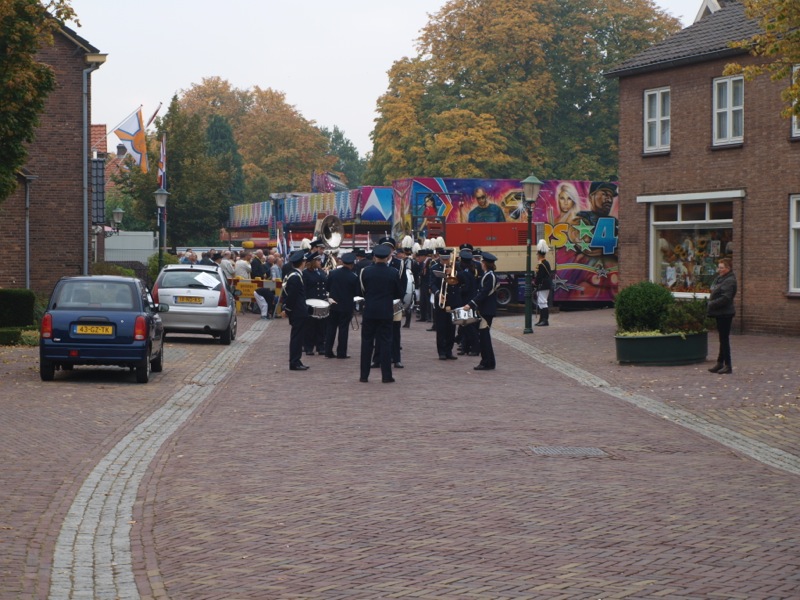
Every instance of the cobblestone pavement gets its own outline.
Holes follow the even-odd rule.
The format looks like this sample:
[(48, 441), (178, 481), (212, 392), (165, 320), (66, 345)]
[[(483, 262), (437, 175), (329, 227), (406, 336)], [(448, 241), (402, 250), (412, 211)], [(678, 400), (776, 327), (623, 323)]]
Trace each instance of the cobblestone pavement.
[(520, 315), (496, 320), (497, 371), (473, 372), (476, 360), (436, 361), (432, 335), (419, 322), (404, 330), (404, 369), (395, 371), (396, 384), (358, 383), (356, 332), (349, 362), (308, 356), (309, 372), (289, 372), (286, 366), (288, 323), (241, 316), (239, 339), (227, 349), (198, 336), (170, 339), (165, 370), (144, 387), (121, 371), (74, 371), (47, 385), (39, 381), (35, 349), (0, 348), (0, 457), (0, 598), (797, 598), (800, 587), (800, 507), (797, 502), (799, 339), (734, 335), (734, 375), (710, 375), (705, 364), (679, 367), (622, 367), (615, 363), (611, 310), (553, 314), (550, 326), (523, 336)]

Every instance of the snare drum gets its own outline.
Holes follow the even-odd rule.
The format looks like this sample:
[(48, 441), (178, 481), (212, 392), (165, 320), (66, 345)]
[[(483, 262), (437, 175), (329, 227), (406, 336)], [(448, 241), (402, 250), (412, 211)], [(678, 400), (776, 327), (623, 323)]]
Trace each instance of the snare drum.
[(321, 319), (328, 317), (330, 309), (330, 304), (327, 300), (315, 299), (306, 300), (310, 316), (314, 318)]
[(359, 296), (355, 296), (353, 300), (354, 300), (354, 312), (359, 314), (363, 312), (365, 299), (364, 298)]
[(403, 309), (402, 300), (396, 298), (393, 302), (393, 320), (398, 321), (402, 320), (402, 311)]
[(462, 308), (457, 308), (452, 310), (452, 320), (455, 325), (466, 325), (477, 322), (480, 320), (475, 311), (471, 309), (466, 310)]

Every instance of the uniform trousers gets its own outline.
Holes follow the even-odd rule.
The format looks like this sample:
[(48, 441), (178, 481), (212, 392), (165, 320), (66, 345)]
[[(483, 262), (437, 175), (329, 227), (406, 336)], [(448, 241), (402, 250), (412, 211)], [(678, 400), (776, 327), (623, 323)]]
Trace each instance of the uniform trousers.
[(328, 357), (333, 354), (333, 349), (334, 341), (337, 341), (337, 348), (336, 355), (340, 357), (347, 357), (347, 349), (349, 337), (350, 324), (352, 319), (352, 313), (331, 310), (327, 322), (327, 330), (325, 340), (325, 353)]
[(487, 322), (488, 326), (482, 329), (479, 329), (480, 348), (481, 360), (480, 364), (490, 368), (495, 368), (496, 364), (491, 337), (491, 325), (493, 320), (493, 316), (484, 316), (483, 319)]
[(291, 328), (290, 333), (289, 357), (290, 366), (296, 366), (302, 363), (302, 356), (304, 339), (306, 334), (306, 326), (311, 319), (306, 315), (294, 315), (292, 310), (289, 314), (289, 320)]
[(455, 342), (455, 332), (456, 328), (452, 321), (451, 313), (438, 307), (434, 307), (434, 320), (436, 331), (436, 337), (437, 351), (440, 356), (453, 356), (453, 346)]
[(368, 379), (370, 372), (373, 352), (373, 348), (377, 347), (379, 351), (379, 361), (383, 380), (392, 379), (391, 358), (392, 336), (392, 319), (373, 319), (363, 318), (361, 326), (361, 346), (360, 367), (361, 379)]

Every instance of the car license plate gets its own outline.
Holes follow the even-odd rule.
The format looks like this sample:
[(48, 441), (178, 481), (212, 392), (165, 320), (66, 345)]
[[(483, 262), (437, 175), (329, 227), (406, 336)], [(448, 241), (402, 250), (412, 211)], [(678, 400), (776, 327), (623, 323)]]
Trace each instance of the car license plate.
[(75, 333), (81, 335), (113, 335), (113, 327), (109, 325), (75, 325)]
[(175, 301), (179, 304), (203, 304), (203, 297), (199, 297), (177, 296)]

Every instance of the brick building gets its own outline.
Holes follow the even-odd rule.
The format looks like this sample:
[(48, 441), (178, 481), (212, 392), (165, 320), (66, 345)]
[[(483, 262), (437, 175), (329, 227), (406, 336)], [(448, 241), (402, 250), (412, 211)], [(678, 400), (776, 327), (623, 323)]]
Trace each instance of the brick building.
[(606, 75), (620, 79), (620, 178), (624, 183), (619, 197), (620, 231), (619, 258), (621, 287), (647, 279), (664, 284), (679, 298), (707, 292), (720, 257), (732, 257), (739, 285), (735, 328), (752, 332), (800, 335), (800, 121), (780, 116), (786, 105), (780, 97), (788, 82), (773, 82), (763, 76), (754, 81), (722, 76), (727, 63), (750, 64), (756, 59), (728, 45), (732, 41), (745, 39), (758, 31), (758, 24), (746, 18), (743, 5), (739, 1), (705, 0), (695, 23), (618, 66)]
[[(32, 144), (29, 148), (28, 162), (19, 174), (19, 185), (16, 191), (0, 204), (0, 239), (3, 243), (4, 259), (0, 264), (0, 287), (13, 288), (29, 287), (37, 292), (49, 293), (60, 276), (82, 274), (87, 262), (91, 262), (95, 238), (91, 227), (93, 219), (90, 189), (84, 187), (84, 171), (89, 176), (91, 161), (88, 154), (89, 140), (84, 137), (91, 114), (91, 70), (97, 68), (106, 58), (96, 48), (65, 26), (54, 38), (54, 45), (42, 47), (38, 59), (52, 67), (56, 75), (56, 88), (49, 96)], [(88, 196), (88, 207), (84, 208), (84, 198)], [(84, 99), (88, 110), (84, 116)]]

